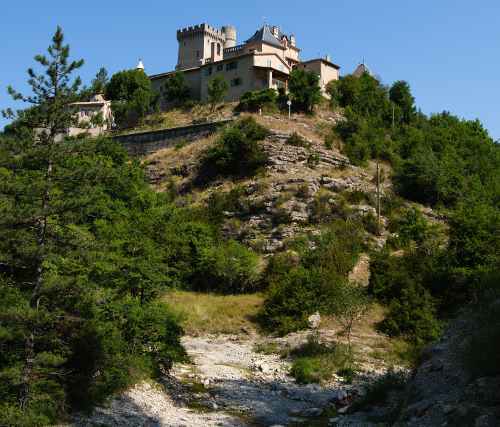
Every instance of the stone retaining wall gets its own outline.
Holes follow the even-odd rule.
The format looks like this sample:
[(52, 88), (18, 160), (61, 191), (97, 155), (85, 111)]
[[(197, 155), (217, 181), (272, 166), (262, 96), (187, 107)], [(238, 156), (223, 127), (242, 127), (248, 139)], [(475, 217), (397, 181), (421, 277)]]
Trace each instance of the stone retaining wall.
[(233, 121), (233, 119), (226, 119), (219, 121), (192, 125), (181, 127), (152, 131), (114, 136), (113, 139), (122, 143), (131, 156), (143, 156), (164, 148), (170, 147), (181, 141), (192, 142), (201, 138), (207, 137), (215, 132), (220, 128)]

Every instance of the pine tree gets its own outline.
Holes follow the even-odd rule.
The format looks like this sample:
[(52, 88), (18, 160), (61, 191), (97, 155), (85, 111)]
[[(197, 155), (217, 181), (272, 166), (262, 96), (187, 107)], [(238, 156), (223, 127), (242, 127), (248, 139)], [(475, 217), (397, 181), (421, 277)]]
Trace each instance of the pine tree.
[[(19, 403), (21, 409), (25, 409), (29, 403), (34, 372), (36, 355), (35, 344), (39, 333), (36, 318), (43, 317), (39, 314), (42, 294), (46, 285), (46, 273), (49, 249), (50, 221), (54, 206), (54, 198), (52, 192), (55, 161), (60, 154), (58, 150), (62, 136), (70, 126), (76, 124), (70, 105), (77, 97), (81, 81), (78, 77), (72, 81), (71, 74), (83, 65), (83, 60), (69, 62), (69, 46), (64, 44), (64, 36), (62, 30), (59, 26), (52, 39), (52, 43), (48, 49), (48, 56), (42, 55), (35, 56), (35, 60), (45, 69), (45, 73), (37, 74), (31, 67), (28, 71), (29, 78), (28, 82), (33, 93), (26, 97), (9, 86), (8, 91), (14, 99), (30, 103), (34, 108), (28, 123), (37, 142), (31, 146), (29, 151), (36, 156), (37, 169), (31, 171), (36, 183), (33, 190), (23, 194), (29, 198), (38, 200), (39, 204), (31, 214), (35, 235), (32, 242), (33, 250), (30, 262), (33, 270), (31, 284), (31, 294), (29, 300), (29, 307), (36, 320), (27, 328), (24, 346), (24, 363), (20, 380)], [(7, 115), (13, 117), (12, 111), (8, 111)], [(14, 215), (18, 207), (14, 205)]]

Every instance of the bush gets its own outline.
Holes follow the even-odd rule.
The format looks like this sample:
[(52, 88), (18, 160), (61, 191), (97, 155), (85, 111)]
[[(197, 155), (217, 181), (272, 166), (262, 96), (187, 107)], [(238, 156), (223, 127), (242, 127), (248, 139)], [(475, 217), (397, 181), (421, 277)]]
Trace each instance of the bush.
[(211, 194), (207, 202), (207, 214), (209, 221), (215, 224), (221, 224), (225, 218), (224, 212), (238, 212), (244, 214), (250, 209), (246, 201), (244, 188), (240, 186), (236, 186), (228, 192), (222, 192), (216, 191)]
[(319, 343), (314, 339), (309, 339), (307, 343), (297, 348), (292, 350), (290, 354), (293, 360), (290, 373), (296, 380), (299, 384), (320, 383), (330, 380), (334, 374), (350, 374), (352, 367), (352, 358), (348, 349), (345, 345), (339, 344), (328, 345)]
[(250, 91), (245, 93), (241, 96), (239, 104), (237, 108), (240, 111), (258, 112), (260, 109), (271, 112), (277, 110), (277, 106), (278, 94), (275, 89), (266, 89), (258, 91)]
[(319, 165), (320, 161), (320, 157), (318, 153), (310, 153), (306, 161), (307, 165), (312, 169), (314, 169)]
[(261, 126), (252, 118), (244, 118), (239, 121), (225, 130), (216, 142), (215, 146), (209, 149), (204, 155), (201, 162), (201, 166), (197, 180), (199, 182), (205, 182), (219, 176), (223, 176), (244, 177), (253, 175), (261, 168), (267, 164), (268, 159), (267, 155), (259, 143), (262, 140), (268, 135), (268, 130)]
[(112, 100), (112, 107), (116, 123), (121, 127), (134, 126), (154, 108), (157, 102), (158, 97), (152, 89), (150, 80), (142, 70), (126, 70), (114, 74), (109, 82), (106, 86), (105, 93), (106, 99)]
[(181, 72), (177, 72), (169, 77), (161, 89), (161, 93), (164, 99), (169, 103), (173, 105), (183, 106), (190, 98), (190, 90), (186, 82), (184, 74)]
[(296, 132), (295, 132), (287, 139), (286, 143), (289, 145), (301, 147), (308, 148), (310, 147), (310, 143), (309, 143), (300, 135)]
[(229, 241), (212, 247), (208, 247), (202, 250), (200, 257), (196, 276), (194, 278), (194, 286), (195, 290), (218, 292), (226, 294), (233, 294), (249, 292), (255, 292), (259, 287), (260, 281), (259, 266), (259, 259), (257, 255), (250, 250), (235, 241)]
[(218, 75), (211, 79), (208, 83), (207, 88), (208, 101), (211, 106), (211, 112), (215, 111), (216, 106), (223, 101), (227, 93), (229, 87), (227, 82), (222, 75)]
[(393, 299), (389, 304), (389, 312), (386, 318), (380, 324), (380, 329), (389, 335), (394, 336), (398, 336), (402, 335), (419, 345), (424, 344), (437, 338), (441, 331), (441, 325), (436, 316), (436, 302), (427, 290), (419, 285), (411, 285), (402, 289), (398, 298)]
[(388, 305), (389, 310), (387, 315), (380, 325), (381, 330), (392, 336), (404, 336), (419, 346), (438, 337), (441, 330), (441, 325), (438, 317), (439, 297), (451, 300), (447, 295), (450, 290), (446, 286), (441, 270), (442, 258), (442, 252), (431, 245), (427, 246), (427, 242), (420, 248), (412, 249), (403, 256), (390, 255), (387, 250), (372, 256), (371, 271), (369, 291), (382, 302)]
[(308, 113), (312, 113), (314, 108), (321, 100), (321, 91), (319, 85), (319, 77), (316, 73), (294, 68), (290, 74), (289, 87), (290, 95), (293, 103), (292, 106), (294, 110)]
[(269, 284), (265, 302), (260, 317), (261, 323), (264, 328), (268, 330), (274, 331), (281, 335), (307, 327), (307, 317), (316, 310), (321, 303), (320, 283), (323, 279), (321, 273), (318, 269), (310, 270), (300, 266), (294, 268), (275, 278)]
[(178, 324), (178, 320), (170, 312), (166, 304), (155, 301), (142, 305), (136, 300), (130, 298), (122, 302), (113, 304), (93, 321), (87, 324), (73, 343), (73, 355), (68, 362), (68, 368), (72, 370), (69, 398), (74, 408), (87, 409), (93, 404), (101, 403), (110, 395), (123, 389), (144, 377), (163, 373), (171, 368), (173, 362), (185, 360), (185, 354), (180, 342), (182, 331)]
[(285, 255), (279, 254), (274, 256), (270, 262), (266, 275), (268, 288), (265, 302), (260, 317), (261, 324), (266, 329), (283, 334), (306, 327), (308, 316), (317, 311), (331, 313), (331, 304), (340, 294), (346, 278), (356, 261), (361, 248), (360, 225), (339, 221), (333, 224), (320, 235), (313, 238), (314, 249), (310, 249), (308, 244), (299, 249), (300, 253), (291, 256), (291, 252)]

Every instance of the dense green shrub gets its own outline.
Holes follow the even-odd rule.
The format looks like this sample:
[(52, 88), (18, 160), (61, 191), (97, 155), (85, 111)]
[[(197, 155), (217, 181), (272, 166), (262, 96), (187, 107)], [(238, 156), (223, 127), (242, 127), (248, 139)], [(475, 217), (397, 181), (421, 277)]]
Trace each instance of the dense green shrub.
[(276, 90), (272, 89), (263, 89), (265, 90), (254, 91), (250, 91), (245, 93), (241, 96), (239, 104), (237, 108), (240, 111), (258, 112), (260, 108), (261, 110), (268, 112), (272, 112), (277, 110), (278, 106), (277, 107), (278, 94)]
[(307, 323), (307, 317), (317, 311), (331, 313), (336, 298), (341, 295), (342, 285), (353, 266), (362, 247), (360, 228), (359, 224), (339, 220), (334, 223), (319, 236), (312, 238), (314, 249), (310, 249), (308, 244), (296, 246), (297, 252), (292, 257), (290, 253), (284, 255), (278, 254), (271, 261), (264, 275), (267, 279), (267, 294), (263, 309), (260, 316), (262, 323), (266, 328), (282, 334), (305, 327)]
[(195, 290), (218, 292), (228, 294), (232, 294), (248, 292), (255, 292), (258, 288), (260, 282), (259, 259), (257, 255), (242, 245), (234, 241), (230, 241), (213, 246), (205, 248), (200, 255), (196, 276), (193, 278)]
[(164, 84), (161, 89), (161, 94), (165, 101), (173, 105), (181, 106), (185, 105), (190, 98), (190, 91), (189, 87), (186, 82), (184, 74), (181, 72), (176, 72), (168, 78)]
[[(37, 194), (45, 176), (43, 148), (32, 141), (2, 139), (0, 143), (3, 204), (2, 208), (0, 256), (3, 264), (9, 266), (5, 282), (0, 285), (0, 331), (1, 339), (0, 374), (2, 381), (0, 396), (4, 405), (0, 424), (15, 425), (39, 425), (52, 423), (66, 411), (98, 402), (140, 377), (154, 374), (163, 366), (168, 367), (182, 352), (179, 339), (181, 330), (166, 308), (156, 304), (156, 296), (173, 284), (173, 272), (178, 266), (164, 249), (163, 231), (175, 225), (170, 220), (175, 209), (161, 196), (149, 189), (139, 166), (129, 160), (123, 148), (109, 140), (59, 142), (57, 155), (53, 157), (53, 183), (51, 189), (52, 212), (43, 281), (37, 309), (30, 308), (31, 289), (26, 286), (37, 264), (36, 234), (32, 226), (18, 228), (14, 233), (12, 223), (39, 210)], [(8, 417), (17, 413), (20, 378), (25, 362), (25, 338), (34, 326), (34, 373), (30, 378), (30, 400), (23, 413), (14, 424)]]
[(292, 108), (296, 111), (308, 113), (312, 113), (315, 107), (321, 100), (321, 92), (319, 84), (319, 75), (311, 71), (308, 71), (296, 68), (290, 73), (289, 86), (288, 86), (292, 103)]
[(377, 235), (380, 233), (380, 229), (378, 220), (376, 215), (372, 212), (366, 212), (362, 217), (362, 222), (364, 226), (364, 228), (367, 232), (372, 234)]
[(267, 163), (268, 159), (267, 155), (259, 143), (262, 140), (268, 135), (268, 131), (257, 123), (253, 118), (249, 117), (240, 120), (236, 123), (225, 130), (216, 142), (215, 146), (211, 148), (204, 154), (197, 181), (201, 183), (219, 176), (226, 176), (241, 177), (250, 176), (254, 174)]
[(380, 329), (384, 332), (392, 336), (398, 336), (403, 335), (417, 344), (420, 345), (437, 338), (441, 331), (441, 326), (436, 317), (437, 310), (435, 301), (427, 290), (419, 284), (411, 284), (400, 290), (398, 297), (391, 300), (389, 304), (389, 312), (386, 317), (380, 324)]
[(395, 240), (397, 247), (407, 247), (411, 244), (421, 245), (425, 243), (427, 239), (431, 239), (436, 227), (430, 225), (416, 208), (404, 209), (400, 216), (393, 216), (389, 225), (390, 230), (396, 232), (397, 236)]
[(367, 73), (359, 77), (360, 78), (350, 75), (346, 76), (337, 81), (333, 81), (328, 85), (327, 90), (331, 97), (333, 103), (345, 108), (348, 107), (358, 116), (372, 119), (374, 123), (378, 123), (379, 125), (389, 124), (392, 113), (392, 109), (388, 94), (388, 89), (381, 84), (378, 80)]
[(116, 123), (121, 127), (134, 126), (151, 111), (156, 105), (159, 96), (153, 91), (150, 80), (142, 70), (125, 70), (114, 74), (111, 78), (105, 89), (105, 95), (107, 99), (112, 101), (112, 108)]
[(307, 327), (307, 317), (318, 309), (329, 291), (333, 291), (334, 283), (328, 290), (327, 273), (317, 268), (313, 268), (308, 269), (302, 266), (298, 266), (290, 270), (275, 278), (268, 285), (268, 289), (263, 309), (261, 313), (262, 323), (265, 328), (283, 335), (289, 332)]
[(422, 244), (407, 251), (403, 256), (391, 255), (387, 249), (372, 256), (369, 290), (378, 300), (388, 305), (389, 309), (388, 314), (380, 326), (383, 331), (393, 336), (405, 336), (418, 345), (437, 338), (440, 331), (440, 322), (438, 316), (438, 309), (446, 302), (452, 301), (443, 272), (445, 271), (443, 260), (446, 255), (430, 238)]

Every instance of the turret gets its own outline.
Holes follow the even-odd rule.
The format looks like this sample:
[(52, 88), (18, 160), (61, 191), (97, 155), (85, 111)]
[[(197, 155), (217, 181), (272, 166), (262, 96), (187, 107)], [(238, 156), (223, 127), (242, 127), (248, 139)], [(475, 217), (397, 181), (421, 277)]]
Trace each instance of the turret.
[(207, 24), (201, 24), (181, 29), (177, 31), (177, 39), (179, 43), (178, 61), (176, 69), (181, 70), (200, 66), (209, 62), (217, 61), (223, 59), (223, 48), (226, 38), (224, 33), (220, 30)]
[(225, 37), (224, 48), (228, 48), (235, 47), (237, 43), (237, 34), (235, 26), (231, 26), (227, 25), (229, 26), (223, 26), (222, 29), (223, 34), (224, 33)]

